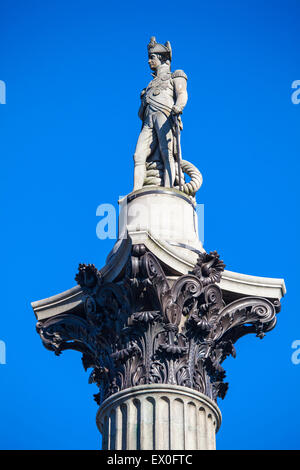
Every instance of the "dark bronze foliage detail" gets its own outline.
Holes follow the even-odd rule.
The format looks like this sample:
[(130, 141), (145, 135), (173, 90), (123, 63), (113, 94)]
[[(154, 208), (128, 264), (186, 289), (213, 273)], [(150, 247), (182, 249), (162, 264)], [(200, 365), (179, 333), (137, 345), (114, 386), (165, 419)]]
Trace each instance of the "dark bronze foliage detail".
[(94, 265), (80, 265), (76, 280), (83, 290), (84, 314), (62, 314), (38, 323), (37, 328), (44, 345), (58, 355), (65, 349), (73, 349), (81, 352), (84, 369), (92, 368), (89, 381), (98, 385), (100, 392), (95, 397), (97, 403), (123, 389), (143, 384), (166, 383), (189, 387), (203, 393), (213, 399), (224, 398), (229, 385), (223, 381), (226, 374), (221, 365), (227, 356), (236, 356), (234, 343), (245, 334), (254, 333), (261, 338), (276, 325), (276, 314), (280, 308), (280, 301), (272, 303), (266, 299), (255, 297), (244, 297), (227, 305), (223, 302), (221, 289), (217, 286), (225, 266), (217, 252), (200, 254), (196, 265), (190, 274), (178, 277), (175, 281), (168, 280), (160, 264), (153, 254), (145, 249), (144, 245), (136, 245), (133, 249), (123, 277), (119, 282), (105, 282)]

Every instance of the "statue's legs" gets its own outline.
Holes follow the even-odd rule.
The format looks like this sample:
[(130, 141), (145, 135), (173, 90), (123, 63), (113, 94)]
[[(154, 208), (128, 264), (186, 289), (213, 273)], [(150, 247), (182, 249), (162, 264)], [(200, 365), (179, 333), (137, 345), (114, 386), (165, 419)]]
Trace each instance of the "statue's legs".
[(175, 165), (173, 153), (173, 139), (172, 126), (171, 119), (166, 117), (163, 113), (157, 112), (153, 118), (153, 122), (154, 126), (158, 139), (159, 147), (164, 166), (164, 187), (173, 187), (175, 179)]
[(155, 151), (157, 144), (159, 147), (160, 153), (164, 166), (164, 187), (171, 187), (174, 185), (175, 175), (175, 166), (173, 154), (173, 141), (172, 124), (170, 118), (168, 118), (161, 112), (156, 112), (151, 115), (152, 119), (153, 127), (149, 127), (146, 123), (143, 127), (138, 139), (134, 156), (135, 167), (134, 170), (134, 191), (142, 188), (144, 183), (146, 171), (146, 160)]
[(156, 147), (158, 142), (155, 130), (146, 125), (144, 125), (138, 139), (134, 155), (134, 161), (135, 165), (134, 172), (134, 191), (142, 188), (145, 179), (146, 169), (146, 161), (149, 156), (153, 153)]

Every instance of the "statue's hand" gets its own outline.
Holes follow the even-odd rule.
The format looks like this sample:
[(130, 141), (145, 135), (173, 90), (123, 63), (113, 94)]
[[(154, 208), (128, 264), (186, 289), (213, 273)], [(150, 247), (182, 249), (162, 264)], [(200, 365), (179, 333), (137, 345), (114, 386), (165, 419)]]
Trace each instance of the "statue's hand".
[(140, 95), (140, 99), (142, 100), (146, 92), (146, 89), (145, 88), (141, 91)]
[(177, 105), (173, 105), (172, 110), (172, 114), (179, 115), (177, 114), (182, 114), (182, 109), (181, 107)]

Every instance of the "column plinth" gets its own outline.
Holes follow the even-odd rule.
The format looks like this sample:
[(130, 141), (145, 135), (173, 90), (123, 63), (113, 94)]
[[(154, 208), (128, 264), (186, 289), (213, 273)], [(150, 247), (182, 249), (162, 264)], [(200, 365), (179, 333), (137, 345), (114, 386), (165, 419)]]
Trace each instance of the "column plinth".
[(97, 425), (103, 437), (102, 449), (107, 450), (214, 450), (216, 446), (215, 441), (215, 435), (221, 425), (221, 412), (215, 403), (203, 394), (188, 388), (174, 385), (149, 384), (126, 389), (111, 396), (102, 403), (97, 414)]

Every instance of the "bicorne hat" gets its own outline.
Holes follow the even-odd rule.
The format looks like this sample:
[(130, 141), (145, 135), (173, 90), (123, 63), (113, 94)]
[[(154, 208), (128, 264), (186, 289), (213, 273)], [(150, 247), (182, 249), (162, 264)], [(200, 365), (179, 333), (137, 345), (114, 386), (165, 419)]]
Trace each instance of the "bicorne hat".
[(169, 41), (167, 41), (164, 45), (156, 42), (156, 38), (154, 36), (150, 38), (150, 41), (147, 47), (148, 49), (148, 54), (156, 53), (165, 55), (171, 62), (172, 56), (172, 52), (171, 45)]

